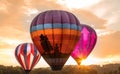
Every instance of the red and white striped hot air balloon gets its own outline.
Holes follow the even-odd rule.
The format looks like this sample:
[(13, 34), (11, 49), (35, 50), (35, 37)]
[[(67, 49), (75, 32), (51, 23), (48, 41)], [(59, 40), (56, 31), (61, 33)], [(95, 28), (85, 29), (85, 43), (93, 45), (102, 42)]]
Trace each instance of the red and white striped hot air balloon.
[(35, 44), (29, 43), (22, 43), (24, 44), (20, 44), (16, 47), (15, 52), (15, 56), (17, 60), (25, 71), (27, 73), (25, 74), (29, 74), (29, 73), (32, 69), (37, 63), (40, 59), (41, 55), (40, 54), (34, 45)]

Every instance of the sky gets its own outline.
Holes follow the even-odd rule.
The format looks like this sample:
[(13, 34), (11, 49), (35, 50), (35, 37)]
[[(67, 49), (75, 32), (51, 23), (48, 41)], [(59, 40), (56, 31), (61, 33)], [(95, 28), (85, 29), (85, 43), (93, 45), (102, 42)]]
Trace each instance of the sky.
[[(82, 62), (82, 64), (87, 64), (85, 65), (94, 64), (99, 64), (101, 65), (111, 63), (120, 63), (120, 39), (120, 20), (119, 22), (120, 16), (120, 0), (75, 0), (30, 0), (0, 0), (0, 63), (1, 65), (12, 66), (10, 65), (15, 66), (19, 65), (15, 58), (14, 53), (16, 46), (21, 43), (32, 42), (29, 31), (30, 27), (30, 24), (32, 20), (37, 14), (47, 10), (65, 10), (71, 12), (79, 19), (80, 23), (85, 24), (87, 24), (94, 28), (97, 33), (98, 37), (96, 45), (94, 49), (87, 59)], [(45, 62), (42, 57), (41, 59), (37, 65), (37, 67), (41, 67), (48, 66), (46, 62)], [(76, 62), (70, 57), (67, 62), (66, 65), (70, 64), (72, 65), (76, 65)]]

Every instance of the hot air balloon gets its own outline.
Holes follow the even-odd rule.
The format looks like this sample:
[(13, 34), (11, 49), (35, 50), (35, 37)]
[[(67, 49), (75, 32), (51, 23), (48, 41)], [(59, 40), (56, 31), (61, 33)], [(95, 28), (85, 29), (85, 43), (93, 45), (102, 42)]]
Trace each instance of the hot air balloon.
[(79, 65), (80, 65), (82, 60), (85, 59), (86, 59), (93, 49), (96, 43), (97, 37), (97, 35), (94, 29), (91, 27), (87, 25), (82, 25), (81, 33), (81, 37), (80, 37), (79, 41), (75, 47), (75, 48), (72, 53), (71, 55), (75, 60), (78, 64)]
[(53, 71), (56, 70), (61, 70), (65, 63), (69, 57), (74, 48), (80, 37), (80, 24), (77, 18), (71, 13), (66, 11), (58, 10), (50, 10), (43, 12), (37, 15), (33, 20), (31, 24), (30, 31), (31, 37), (33, 41), (33, 42), (36, 46), (40, 53), (43, 57), (45, 60), (50, 66)]
[(24, 43), (20, 44), (16, 47), (15, 52), (15, 56), (17, 60), (24, 70), (25, 70), (26, 74), (30, 74), (29, 73), (32, 69), (37, 63), (39, 60), (41, 56), (37, 49), (36, 48), (32, 43)]

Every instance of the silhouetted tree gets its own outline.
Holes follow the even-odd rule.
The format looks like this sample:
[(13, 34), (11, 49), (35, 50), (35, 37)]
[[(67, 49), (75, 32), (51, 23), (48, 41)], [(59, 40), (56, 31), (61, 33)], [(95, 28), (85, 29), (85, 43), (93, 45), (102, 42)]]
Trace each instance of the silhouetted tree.
[(118, 74), (117, 70), (115, 70), (114, 69), (113, 74)]
[(107, 74), (105, 71), (104, 74)]
[(118, 67), (118, 74), (120, 74), (120, 67)]
[(112, 71), (110, 71), (109, 74), (112, 74)]

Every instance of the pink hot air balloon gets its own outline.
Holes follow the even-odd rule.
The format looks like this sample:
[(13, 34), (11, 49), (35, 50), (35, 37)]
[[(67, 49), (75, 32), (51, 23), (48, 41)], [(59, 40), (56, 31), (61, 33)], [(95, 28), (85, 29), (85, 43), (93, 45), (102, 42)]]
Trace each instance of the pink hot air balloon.
[(79, 65), (80, 65), (82, 60), (86, 58), (87, 58), (87, 57), (91, 52), (93, 49), (96, 43), (97, 37), (96, 33), (94, 29), (87, 25), (82, 25), (81, 34), (81, 36), (78, 43), (77, 44), (71, 55), (75, 60), (78, 64)]
[(34, 66), (36, 65), (39, 60), (41, 56), (37, 49), (36, 48), (32, 43), (24, 43), (19, 45), (18, 45), (15, 50), (15, 56), (17, 60), (25, 71), (27, 73), (25, 74), (29, 74), (29, 73)]

